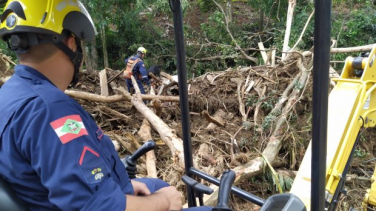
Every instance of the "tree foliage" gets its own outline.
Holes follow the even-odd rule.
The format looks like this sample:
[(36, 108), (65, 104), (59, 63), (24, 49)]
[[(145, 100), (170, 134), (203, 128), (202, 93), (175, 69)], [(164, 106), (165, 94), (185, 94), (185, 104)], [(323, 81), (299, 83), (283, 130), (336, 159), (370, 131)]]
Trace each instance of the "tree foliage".
[[(244, 59), (239, 52), (226, 29), (225, 16), (230, 19), (227, 27), (238, 44), (248, 55), (261, 58), (259, 52), (252, 49), (258, 48), (257, 43), (262, 41), (267, 49), (272, 48), (281, 49), (283, 41), (288, 3), (288, 0), (215, 0), (226, 10), (224, 15), (212, 0), (182, 0), (184, 16), (184, 24), (188, 73), (198, 75), (210, 71), (220, 70), (230, 67), (256, 65)], [(176, 69), (175, 47), (173, 30), (173, 19), (168, 0), (82, 0), (92, 16), (99, 33), (94, 43), (85, 43), (87, 49), (97, 54), (97, 69), (103, 68), (104, 64), (103, 58), (105, 49), (108, 55), (109, 66), (114, 69), (124, 69), (124, 60), (135, 53), (136, 49), (140, 46), (144, 46), (148, 51), (145, 61), (147, 67), (156, 64), (161, 65), (163, 70), (173, 73)], [(375, 43), (376, 26), (374, 21), (376, 17), (374, 0), (333, 0), (332, 25), (332, 38), (338, 41), (337, 47), (347, 47)], [(297, 2), (291, 31), (290, 46), (294, 45), (298, 39), (307, 20), (314, 8), (313, 0), (302, 0)], [(313, 44), (314, 23), (312, 19), (305, 32), (302, 40), (297, 47), (302, 50), (309, 50)], [(333, 60), (343, 60), (347, 55), (333, 55)], [(1, 42), (0, 46), (6, 53), (10, 54), (5, 43)], [(106, 42), (106, 47), (103, 46), (103, 38)], [(5, 5), (0, 5), (1, 10)]]

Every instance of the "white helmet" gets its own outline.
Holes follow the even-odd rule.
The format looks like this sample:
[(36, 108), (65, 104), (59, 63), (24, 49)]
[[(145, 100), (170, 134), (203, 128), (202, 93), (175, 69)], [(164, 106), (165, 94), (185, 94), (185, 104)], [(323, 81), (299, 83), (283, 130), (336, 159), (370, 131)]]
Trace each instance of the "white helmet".
[(147, 51), (144, 47), (140, 47), (137, 49), (137, 53), (139, 53), (146, 54), (147, 52)]

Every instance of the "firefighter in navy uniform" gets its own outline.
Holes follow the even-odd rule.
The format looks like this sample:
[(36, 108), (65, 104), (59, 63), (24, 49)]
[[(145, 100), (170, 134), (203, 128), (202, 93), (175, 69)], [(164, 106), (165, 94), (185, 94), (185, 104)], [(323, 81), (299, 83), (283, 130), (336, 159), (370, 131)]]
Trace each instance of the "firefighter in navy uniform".
[(143, 60), (146, 55), (147, 51), (144, 47), (139, 47), (137, 50), (137, 54), (128, 58), (125, 60), (126, 68), (124, 72), (124, 77), (126, 80), (127, 87), (129, 92), (131, 92), (131, 88), (133, 87), (131, 76), (132, 74), (135, 78), (142, 94), (146, 94), (143, 86), (143, 82), (150, 86), (149, 80), (148, 73), (145, 67), (144, 61)]
[[(95, 37), (95, 28), (89, 14), (78, 0), (39, 0), (37, 5), (34, 0), (8, 0), (1, 17), (0, 38), (8, 42), (10, 49), (16, 52), (20, 64), (15, 67), (15, 74), (0, 88), (0, 176), (7, 181), (20, 199), (24, 201), (31, 210), (149, 210), (178, 210), (182, 208), (181, 195), (174, 187), (161, 180), (144, 178), (131, 181), (111, 141), (97, 125), (90, 115), (75, 101), (64, 93), (68, 86), (77, 82), (77, 74), (82, 63), (82, 54), (81, 41), (89, 41)], [(198, 207), (187, 210), (211, 210), (211, 207)]]

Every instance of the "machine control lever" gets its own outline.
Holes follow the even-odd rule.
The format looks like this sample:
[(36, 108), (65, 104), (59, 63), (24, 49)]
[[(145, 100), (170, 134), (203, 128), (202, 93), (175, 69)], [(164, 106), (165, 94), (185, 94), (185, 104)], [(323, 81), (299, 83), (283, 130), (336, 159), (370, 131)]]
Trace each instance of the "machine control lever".
[(212, 194), (214, 190), (198, 182), (190, 177), (186, 175), (183, 175), (182, 177), (182, 181), (188, 186), (192, 187), (198, 194)]
[(235, 177), (236, 176), (234, 171), (230, 170), (226, 170), (223, 174), (220, 180), (219, 190), (218, 199), (218, 204), (211, 210), (214, 211), (232, 211), (232, 210), (228, 205), (229, 196), (231, 191), (232, 184), (234, 183)]
[(126, 168), (127, 171), (130, 179), (136, 178), (135, 177), (135, 176), (137, 169), (136, 167), (137, 161), (141, 156), (145, 154), (149, 151), (153, 149), (155, 149), (156, 145), (154, 141), (152, 140), (148, 140), (138, 149), (131, 155), (127, 155), (127, 156), (121, 159), (121, 160)]
[(185, 184), (193, 189), (195, 193), (195, 196), (198, 197), (200, 205), (201, 206), (205, 205), (204, 204), (203, 199), (203, 194), (211, 194), (215, 191), (209, 187), (206, 186), (198, 182), (190, 177), (186, 175), (183, 175), (182, 178), (182, 180)]

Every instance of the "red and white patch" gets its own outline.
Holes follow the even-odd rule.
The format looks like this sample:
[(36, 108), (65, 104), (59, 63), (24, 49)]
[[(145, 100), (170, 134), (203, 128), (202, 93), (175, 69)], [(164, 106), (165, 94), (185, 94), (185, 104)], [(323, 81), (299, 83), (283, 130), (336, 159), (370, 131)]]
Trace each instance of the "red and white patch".
[(50, 124), (59, 138), (62, 143), (65, 144), (79, 137), (86, 135), (88, 135), (88, 133), (82, 120), (80, 116), (81, 115), (70, 115), (58, 119), (50, 123)]

